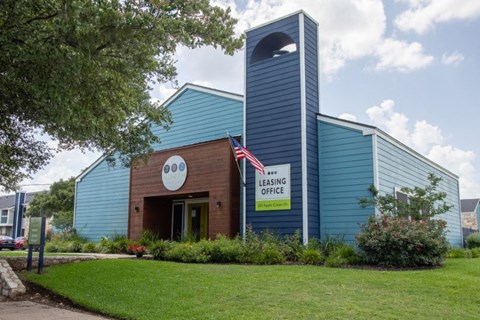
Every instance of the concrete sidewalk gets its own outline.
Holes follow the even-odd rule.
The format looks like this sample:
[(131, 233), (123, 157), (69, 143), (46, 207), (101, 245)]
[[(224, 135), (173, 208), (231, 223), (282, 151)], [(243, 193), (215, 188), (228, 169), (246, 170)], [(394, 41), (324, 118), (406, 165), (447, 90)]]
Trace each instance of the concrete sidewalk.
[(12, 301), (8, 302), (0, 302), (0, 320), (17, 320), (21, 319), (30, 320), (99, 320), (111, 319), (80, 312), (57, 308), (46, 305), (28, 301)]

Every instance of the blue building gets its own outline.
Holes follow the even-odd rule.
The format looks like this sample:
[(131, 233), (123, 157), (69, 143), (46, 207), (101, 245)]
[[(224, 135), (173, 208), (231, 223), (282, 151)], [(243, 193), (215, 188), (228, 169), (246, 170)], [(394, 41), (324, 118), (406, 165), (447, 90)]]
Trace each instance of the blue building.
[[(163, 238), (173, 239), (190, 232), (207, 238), (222, 233), (232, 236), (250, 226), (258, 232), (266, 229), (286, 235), (300, 229), (303, 239), (339, 236), (352, 243), (362, 223), (375, 213), (375, 208), (359, 208), (358, 199), (371, 196), (368, 189), (372, 184), (382, 193), (398, 194), (401, 187), (425, 187), (429, 172), (443, 178), (440, 189), (448, 194), (447, 202), (455, 207), (439, 218), (447, 220), (448, 238), (451, 244), (458, 246), (462, 243), (458, 177), (375, 127), (339, 119), (321, 114), (319, 102), (318, 24), (302, 11), (246, 31), (245, 96), (189, 84), (182, 87), (163, 105), (171, 111), (174, 123), (168, 132), (159, 127), (153, 130), (162, 138), (162, 143), (154, 146), (155, 152), (148, 163), (134, 168), (110, 168), (102, 157), (77, 178), (74, 225), (78, 232), (92, 240), (114, 233), (123, 233), (136, 240), (144, 229), (154, 230)], [(240, 141), (265, 165), (265, 175), (258, 174), (251, 165), (244, 165), (239, 175), (226, 132)]]

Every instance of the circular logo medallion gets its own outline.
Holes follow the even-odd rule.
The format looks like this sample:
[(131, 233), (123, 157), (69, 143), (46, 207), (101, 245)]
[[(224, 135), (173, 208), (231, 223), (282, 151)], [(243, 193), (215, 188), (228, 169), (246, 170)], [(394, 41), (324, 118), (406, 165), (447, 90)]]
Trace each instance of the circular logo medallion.
[(179, 190), (182, 187), (186, 180), (187, 174), (187, 166), (185, 161), (181, 156), (175, 155), (167, 159), (163, 166), (162, 175), (162, 180), (164, 185), (168, 190), (173, 191)]

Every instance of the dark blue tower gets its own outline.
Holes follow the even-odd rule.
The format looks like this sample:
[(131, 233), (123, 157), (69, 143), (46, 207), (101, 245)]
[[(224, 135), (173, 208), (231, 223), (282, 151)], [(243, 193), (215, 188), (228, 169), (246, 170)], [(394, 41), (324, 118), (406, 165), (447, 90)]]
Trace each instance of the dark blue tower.
[(304, 12), (300, 11), (283, 18), (246, 31), (246, 82), (244, 143), (251, 152), (266, 166), (288, 165), (290, 169), (290, 208), (279, 210), (259, 210), (256, 206), (256, 185), (260, 182), (256, 180), (254, 168), (246, 165), (246, 180), (244, 209), (246, 225), (251, 225), (255, 231), (268, 230), (282, 234), (290, 234), (300, 229), (304, 242), (313, 237), (319, 237), (319, 194), (317, 124), (316, 116), (319, 111), (318, 53), (318, 24)]

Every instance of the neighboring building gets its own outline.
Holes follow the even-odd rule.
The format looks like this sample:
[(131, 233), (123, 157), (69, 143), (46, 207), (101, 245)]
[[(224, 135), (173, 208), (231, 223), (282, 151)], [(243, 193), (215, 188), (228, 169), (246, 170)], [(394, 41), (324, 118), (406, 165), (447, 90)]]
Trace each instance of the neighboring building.
[(479, 225), (478, 223), (480, 219), (480, 199), (461, 199), (461, 206), (462, 224), (464, 237), (471, 233), (479, 230)]
[[(16, 207), (18, 207), (19, 212), (21, 215), (21, 222), (15, 236), (23, 236), (28, 234), (28, 222), (25, 218), (25, 213), (29, 203), (30, 203), (38, 192), (34, 192), (30, 193), (24, 193), (25, 197), (20, 197), (18, 193), (12, 195), (0, 196), (0, 235), (12, 236), (15, 219), (14, 213), (16, 212)], [(16, 204), (16, 199), (21, 201)]]
[[(122, 233), (133, 239), (138, 239), (143, 229), (149, 229), (166, 239), (174, 239), (190, 233), (212, 238), (221, 233), (231, 236), (244, 232), (248, 224), (256, 231), (268, 230), (282, 234), (290, 234), (300, 229), (304, 240), (337, 236), (352, 243), (361, 226), (376, 210), (372, 208), (359, 208), (359, 198), (371, 197), (368, 189), (372, 184), (383, 194), (396, 192), (402, 187), (425, 187), (429, 172), (443, 178), (439, 190), (447, 193), (447, 203), (454, 206), (449, 212), (438, 217), (447, 221), (448, 239), (453, 246), (462, 245), (458, 177), (375, 127), (331, 117), (320, 113), (319, 98), (317, 23), (302, 11), (246, 32), (246, 62), (245, 96), (189, 84), (182, 87), (163, 106), (171, 111), (174, 122), (169, 132), (154, 126), (153, 131), (161, 137), (162, 143), (153, 145), (154, 151), (147, 164), (140, 164), (134, 168), (110, 168), (103, 156), (79, 176), (76, 183), (74, 226), (80, 234), (98, 242), (101, 236)], [(240, 140), (265, 166), (266, 175), (259, 175), (249, 163), (243, 167), (240, 176), (226, 133)]]

